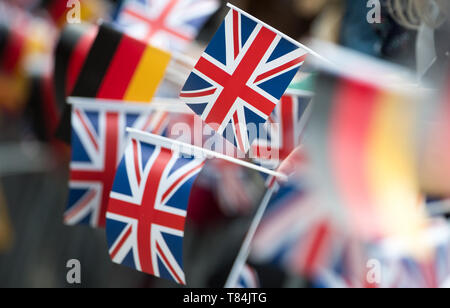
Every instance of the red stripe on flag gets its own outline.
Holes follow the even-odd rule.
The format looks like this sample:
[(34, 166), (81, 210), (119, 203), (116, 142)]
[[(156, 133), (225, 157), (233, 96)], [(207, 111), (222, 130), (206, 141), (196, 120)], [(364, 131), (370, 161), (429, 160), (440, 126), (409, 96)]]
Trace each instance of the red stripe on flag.
[(96, 150), (99, 151), (99, 147), (96, 139), (93, 134), (79, 110), (76, 110), (76, 114), (80, 120), (85, 129), (85, 130), (88, 134), (89, 138), (91, 141)]
[(161, 248), (158, 243), (156, 243), (157, 249), (159, 254), (163, 260), (164, 262), (172, 273), (175, 278), (176, 279), (178, 283), (182, 284), (183, 283), (182, 279), (178, 276), (176, 272), (164, 254)]
[(234, 57), (235, 59), (238, 57), (240, 50), (240, 41), (239, 39), (240, 35), (240, 31), (239, 14), (237, 11), (233, 10), (233, 28), (234, 48)]
[(131, 224), (130, 226), (126, 227), (128, 228), (124, 235), (122, 237), (120, 241), (116, 246), (114, 250), (112, 251), (110, 255), (112, 259), (114, 259), (124, 244), (131, 234), (132, 230)]
[(98, 27), (94, 27), (83, 35), (73, 51), (70, 59), (67, 72), (66, 91), (66, 95), (69, 96), (72, 92), (74, 88), (76, 82), (86, 59), (90, 49), (97, 35), (98, 31)]
[(256, 78), (255, 83), (270, 77), (277, 74), (294, 66), (305, 61), (307, 54), (304, 55), (285, 64), (276, 68), (261, 75)]
[(97, 94), (97, 98), (108, 99), (121, 99), (124, 97), (129, 85), (138, 66), (144, 52), (147, 47), (147, 45), (139, 41), (124, 35), (118, 47), (115, 55), (113, 59)]
[(215, 93), (216, 91), (216, 89), (212, 89), (210, 90), (205, 91), (201, 92), (189, 93), (182, 92), (180, 95), (180, 97), (184, 97), (188, 98), (195, 97), (202, 97), (211, 95)]
[[(19, 63), (22, 57), (24, 50), (25, 43), (25, 39), (24, 35), (18, 32), (19, 31), (12, 30), (9, 35), (9, 41), (4, 53), (3, 58), (3, 63), (2, 65), (4, 70), (8, 73), (12, 73), (16, 70)], [(20, 25), (24, 27), (24, 24)]]
[(164, 205), (167, 201), (166, 199), (170, 194), (182, 181), (195, 172), (203, 167), (203, 164), (200, 165), (191, 170), (172, 184), (170, 188), (166, 191), (162, 197), (163, 203)]
[(305, 261), (304, 269), (306, 275), (310, 276), (314, 275), (323, 261), (324, 254), (323, 253), (326, 248), (326, 241), (329, 235), (330, 231), (329, 227), (327, 222), (321, 222), (314, 231), (312, 235), (311, 242), (311, 246), (306, 256)]
[(368, 181), (368, 148), (373, 117), (376, 107), (377, 89), (353, 82), (344, 80), (338, 83), (337, 93), (331, 113), (332, 117), (329, 129), (330, 160), (337, 186), (343, 202), (349, 207), (348, 211), (359, 230), (371, 231), (379, 230), (378, 221), (374, 220), (372, 195)]
[(141, 181), (140, 170), (139, 166), (139, 162), (138, 147), (137, 142), (134, 138), (132, 141), (133, 146), (134, 160), (135, 173), (136, 173), (137, 184), (140, 185)]
[(74, 208), (73, 208), (66, 214), (64, 218), (65, 222), (68, 222), (79, 213), (94, 199), (96, 195), (96, 191), (92, 190), (84, 199), (79, 205)]

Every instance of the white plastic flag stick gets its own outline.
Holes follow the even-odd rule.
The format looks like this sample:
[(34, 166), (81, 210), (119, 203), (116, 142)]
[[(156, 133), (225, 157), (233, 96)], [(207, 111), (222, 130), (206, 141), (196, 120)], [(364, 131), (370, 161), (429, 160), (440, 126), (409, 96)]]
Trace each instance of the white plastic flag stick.
[(234, 288), (237, 284), (240, 275), (247, 261), (248, 257), (250, 253), (251, 244), (261, 221), (263, 217), (269, 203), (274, 193), (277, 188), (276, 185), (271, 185), (266, 192), (248, 231), (231, 270), (231, 271), (225, 284), (225, 288)]
[(134, 111), (138, 112), (153, 111), (163, 111), (176, 113), (189, 114), (193, 114), (192, 110), (184, 104), (178, 99), (158, 98), (154, 98), (150, 104), (118, 100), (102, 99), (91, 98), (75, 97), (68, 97), (68, 104), (72, 105), (76, 105), (85, 108), (89, 109), (91, 108), (96, 110), (101, 109), (111, 110), (118, 111)]
[(277, 34), (281, 36), (293, 44), (309, 52), (309, 53), (322, 61), (331, 65), (335, 65), (334, 64), (316, 52), (297, 41), (279, 31), (272, 27), (246, 12), (239, 8), (227, 2), (227, 6), (232, 9), (237, 11), (242, 14), (258, 23)]
[(129, 133), (132, 138), (134, 136), (138, 139), (151, 144), (169, 149), (175, 152), (178, 152), (185, 155), (202, 156), (206, 158), (216, 158), (224, 160), (257, 171), (285, 180), (287, 180), (287, 176), (281, 173), (267, 169), (239, 159), (206, 149), (182, 142), (135, 129), (131, 128), (127, 128), (127, 132)]
[(172, 54), (172, 58), (173, 60), (181, 63), (187, 67), (189, 67), (191, 70), (196, 64), (195, 60), (191, 57), (177, 52), (173, 52)]

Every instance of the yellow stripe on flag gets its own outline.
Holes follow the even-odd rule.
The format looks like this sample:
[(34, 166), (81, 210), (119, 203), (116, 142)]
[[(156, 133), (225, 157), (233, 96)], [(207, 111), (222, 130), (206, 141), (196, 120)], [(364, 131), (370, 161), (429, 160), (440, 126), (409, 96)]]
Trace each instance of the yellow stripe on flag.
[(393, 93), (384, 93), (380, 92), (371, 129), (368, 163), (369, 173), (369, 183), (374, 192), (376, 208), (382, 224), (389, 235), (405, 239), (412, 239), (422, 230), (426, 223), (424, 214), (419, 205), (419, 185), (418, 180), (415, 141), (414, 137), (416, 112), (414, 103), (406, 98)]
[(159, 85), (164, 77), (166, 69), (171, 59), (171, 55), (168, 53), (156, 48), (148, 46), (145, 51), (127, 90), (125, 97), (125, 101), (139, 102), (143, 102), (147, 103), (151, 101), (156, 92)]

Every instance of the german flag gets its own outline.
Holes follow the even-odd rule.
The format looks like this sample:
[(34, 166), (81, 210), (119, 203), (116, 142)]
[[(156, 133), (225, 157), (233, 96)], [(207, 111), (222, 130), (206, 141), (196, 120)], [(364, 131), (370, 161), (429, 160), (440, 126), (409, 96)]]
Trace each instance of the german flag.
[(64, 28), (61, 34), (55, 50), (54, 81), (57, 100), (62, 109), (66, 104), (66, 99), (72, 92), (81, 70), (91, 47), (98, 33), (98, 28), (96, 25), (84, 24), (75, 24), (73, 25), (69, 25)]
[(383, 89), (373, 85), (329, 75), (321, 75), (318, 79), (318, 86), (313, 113), (310, 123), (307, 143), (308, 153), (314, 168), (323, 201), (343, 215), (350, 222), (351, 230), (367, 239), (378, 239), (385, 236), (396, 236), (410, 239), (421, 230), (425, 222), (419, 199), (420, 192), (417, 171), (416, 142), (417, 106), (412, 99), (403, 94)]
[(170, 54), (156, 48), (150, 46), (143, 42), (130, 37), (118, 31), (107, 25), (101, 25), (99, 32), (87, 58), (74, 89), (72, 96), (119, 100), (148, 103), (151, 101), (164, 75), (171, 58)]
[[(102, 24), (99, 29), (97, 36), (87, 56), (71, 95), (72, 96), (135, 102), (136, 103), (150, 103), (157, 89), (165, 74), (166, 69), (171, 59), (171, 54), (150, 46), (143, 42), (130, 37), (116, 30), (107, 24)], [(64, 141), (70, 141), (70, 112), (66, 110), (63, 116), (62, 123), (58, 135)]]
[(4, 72), (8, 74), (12, 74), (16, 73), (19, 68), (26, 49), (26, 36), (19, 29), (15, 27), (11, 27), (7, 25), (0, 23), (0, 67)]

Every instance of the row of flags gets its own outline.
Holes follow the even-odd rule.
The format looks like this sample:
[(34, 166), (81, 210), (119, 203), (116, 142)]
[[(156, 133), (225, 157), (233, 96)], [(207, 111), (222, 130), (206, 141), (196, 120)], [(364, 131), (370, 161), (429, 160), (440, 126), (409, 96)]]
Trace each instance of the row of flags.
[[(214, 120), (203, 122), (222, 135), (228, 121), (234, 125), (232, 138), (227, 140), (245, 154), (255, 138), (242, 137), (247, 125), (261, 125), (274, 110), (305, 58), (307, 52), (280, 33), (238, 9), (233, 7), (197, 64), (193, 63), (177, 53), (181, 50), (179, 41), (173, 39), (174, 30), (185, 31), (190, 29), (185, 25), (200, 25), (217, 7), (217, 2), (211, 1), (131, 1), (122, 5), (115, 23), (102, 23), (99, 27), (64, 33), (60, 43), (69, 63), (61, 62), (60, 70), (65, 78), (66, 97), (69, 92), (75, 102), (64, 112), (71, 114), (71, 121), (62, 120), (58, 135), (71, 142), (70, 189), (64, 220), (67, 225), (85, 224), (95, 227), (105, 228), (111, 259), (115, 262), (149, 274), (186, 284), (186, 279), (183, 268), (183, 240), (189, 195), (193, 183), (205, 164), (205, 158), (189, 157), (171, 149), (166, 142), (174, 139), (167, 139), (161, 144), (155, 136), (171, 137), (171, 126), (178, 123), (181, 115), (187, 124), (203, 113), (193, 101), (195, 97), (191, 90), (200, 91), (212, 78), (222, 78), (205, 87), (210, 94), (206, 95), (208, 112), (212, 117), (220, 111), (225, 117), (219, 121), (220, 127), (214, 127)], [(175, 70), (183, 71), (179, 64), (194, 70), (187, 79), (180, 96), (190, 109), (174, 112), (174, 105), (156, 106), (154, 97)], [(297, 111), (293, 119), (291, 113), (288, 126), (297, 131), (284, 146), (294, 148), (296, 144), (294, 140), (301, 129), (297, 127), (310, 100), (311, 94), (303, 102), (296, 94), (285, 97), (283, 105)], [(136, 28), (146, 25), (148, 32), (143, 40)], [(146, 24), (152, 19), (158, 24), (167, 17), (168, 25), (157, 24), (152, 28)], [(183, 11), (183, 18), (179, 18), (183, 8), (191, 6), (193, 10)], [(272, 132), (273, 140), (283, 134)], [(67, 136), (69, 122), (72, 136)], [(77, 79), (72, 86), (66, 81)], [(129, 25), (137, 20), (141, 25)], [(160, 44), (165, 38), (170, 44)], [(148, 13), (144, 21), (142, 13)], [(227, 54), (221, 59), (221, 51)], [(191, 31), (190, 42), (195, 31)]]
[[(395, 89), (359, 79), (356, 71), (346, 69), (347, 59), (339, 54), (331, 71), (312, 73), (298, 70), (317, 54), (233, 5), (216, 33), (197, 62), (185, 53), (207, 20), (220, 7), (217, 0), (128, 0), (121, 3), (114, 14), (98, 25), (70, 25), (63, 30), (56, 45), (53, 72), (39, 75), (36, 80), (34, 109), (42, 113), (48, 121), (44, 135), (57, 137), (71, 146), (69, 193), (63, 222), (69, 226), (82, 225), (105, 229), (109, 254), (112, 262), (181, 284), (187, 284), (183, 263), (183, 241), (188, 209), (193, 183), (204, 177), (213, 178), (217, 186), (234, 187), (225, 198), (230, 205), (228, 212), (244, 213), (245, 199), (252, 200), (245, 178), (238, 176), (244, 167), (260, 171), (273, 195), (250, 246), (249, 264), (273, 264), (286, 272), (307, 277), (315, 286), (340, 287), (368, 287), (409, 286), (409, 281), (427, 277), (424, 286), (445, 286), (448, 270), (448, 239), (422, 246), (421, 235), (431, 227), (425, 211), (423, 187), (417, 168), (417, 129), (420, 124), (420, 107), (412, 88)], [(375, 258), (398, 275), (381, 282), (367, 280), (367, 260)], [(259, 287), (258, 274), (247, 264), (241, 270), (235, 287)], [(232, 147), (237, 153), (230, 154), (216, 149), (215, 160), (207, 159), (207, 130), (214, 132), (213, 140)], [(399, 257), (392, 258), (383, 251), (383, 239), (396, 239), (406, 246)], [(184, 123), (193, 135), (175, 136), (173, 127)], [(239, 154), (247, 158), (246, 162), (236, 159)], [(58, 25), (62, 14), (54, 13)], [(290, 170), (283, 169), (289, 163)]]

